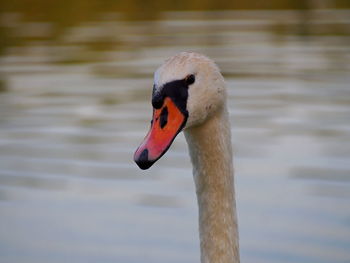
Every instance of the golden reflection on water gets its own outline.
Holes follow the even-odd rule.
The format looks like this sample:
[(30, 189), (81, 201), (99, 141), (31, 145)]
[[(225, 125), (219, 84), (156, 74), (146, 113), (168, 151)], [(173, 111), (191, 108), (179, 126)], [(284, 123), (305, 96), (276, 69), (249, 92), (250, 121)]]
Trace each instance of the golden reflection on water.
[[(117, 7), (107, 1), (98, 2), (72, 1), (69, 7), (37, 1), (31, 6), (29, 1), (22, 5), (5, 3), (1, 19), (0, 98), (0, 262), (87, 262), (199, 262), (196, 201), (186, 146), (183, 136), (179, 136), (170, 150), (150, 171), (140, 171), (132, 161), (133, 152), (147, 131), (151, 114), (150, 98), (153, 72), (164, 59), (180, 51), (189, 50), (205, 53), (218, 63), (227, 81), (235, 154), (237, 199), (239, 215), (242, 262), (350, 262), (349, 200), (350, 156), (349, 138), (350, 80), (349, 10), (316, 10), (303, 6), (302, 2), (270, 1), (271, 8), (285, 8), (290, 10), (201, 11), (181, 12), (173, 10), (194, 8), (198, 3), (177, 2), (181, 7), (167, 8), (167, 3), (150, 2), (146, 10), (154, 10), (154, 20), (135, 11), (141, 7), (134, 1)], [(129, 20), (124, 18), (131, 14), (143, 19)], [(210, 9), (210, 1), (203, 1), (204, 9)], [(223, 3), (218, 1), (216, 9)]]

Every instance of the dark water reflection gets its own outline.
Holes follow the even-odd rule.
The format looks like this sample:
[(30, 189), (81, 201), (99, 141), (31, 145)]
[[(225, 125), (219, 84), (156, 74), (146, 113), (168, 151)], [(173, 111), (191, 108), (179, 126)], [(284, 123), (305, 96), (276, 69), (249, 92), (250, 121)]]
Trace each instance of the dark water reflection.
[(18, 13), (2, 13), (0, 29), (8, 35), (0, 61), (0, 262), (199, 262), (196, 203), (190, 165), (183, 135), (178, 138), (166, 156), (150, 171), (139, 171), (132, 161), (133, 152), (147, 130), (151, 114), (150, 95), (153, 71), (167, 57), (185, 49), (204, 53), (216, 60), (227, 79), (235, 156), (242, 262), (350, 262), (350, 232), (350, 146), (350, 10), (295, 11), (162, 12), (157, 20), (125, 21), (118, 14), (105, 12), (91, 20), (70, 25), (57, 32), (55, 23), (41, 20), (29, 22)]

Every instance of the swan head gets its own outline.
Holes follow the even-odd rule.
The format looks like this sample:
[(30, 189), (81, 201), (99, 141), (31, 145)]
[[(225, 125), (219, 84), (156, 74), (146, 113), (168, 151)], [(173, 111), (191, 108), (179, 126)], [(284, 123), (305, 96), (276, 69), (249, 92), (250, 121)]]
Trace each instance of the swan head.
[(226, 92), (224, 80), (217, 66), (212, 60), (201, 54), (189, 52), (182, 52), (170, 58), (162, 65), (157, 69), (154, 75), (154, 83), (152, 95), (153, 117), (150, 130), (143, 141), (134, 154), (134, 160), (141, 169), (147, 169), (153, 165), (168, 149), (177, 135), (181, 131), (203, 123), (226, 103)]

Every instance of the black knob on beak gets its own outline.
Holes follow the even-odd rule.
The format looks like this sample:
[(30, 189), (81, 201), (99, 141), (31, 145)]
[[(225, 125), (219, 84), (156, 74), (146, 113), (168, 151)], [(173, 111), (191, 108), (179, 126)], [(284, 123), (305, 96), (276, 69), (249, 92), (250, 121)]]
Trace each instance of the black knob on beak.
[(155, 93), (153, 92), (152, 100), (152, 104), (155, 109), (160, 109), (162, 106), (164, 101), (164, 97), (163, 94), (159, 93)]

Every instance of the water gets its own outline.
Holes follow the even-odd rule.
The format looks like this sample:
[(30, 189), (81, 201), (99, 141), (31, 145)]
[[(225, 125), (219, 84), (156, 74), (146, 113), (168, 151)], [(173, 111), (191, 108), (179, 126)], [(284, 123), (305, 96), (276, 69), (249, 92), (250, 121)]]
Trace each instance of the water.
[(318, 262), (350, 262), (350, 34), (350, 10), (321, 10), (317, 11), (265, 11), (163, 12), (158, 20), (126, 21), (113, 13), (102, 13), (93, 20), (70, 25), (58, 31), (53, 22), (24, 20), (19, 13), (3, 13), (1, 21), (3, 30), (12, 37), (3, 48), (0, 65), (0, 261), (5, 263), (58, 262), (199, 262), (199, 249), (196, 200), (186, 144), (182, 133), (166, 155), (148, 171), (140, 171), (132, 161), (132, 154), (148, 130), (151, 114), (150, 100), (153, 71), (168, 57), (180, 51), (189, 50), (205, 53), (217, 62), (227, 80), (235, 157), (236, 185), (242, 262)]

